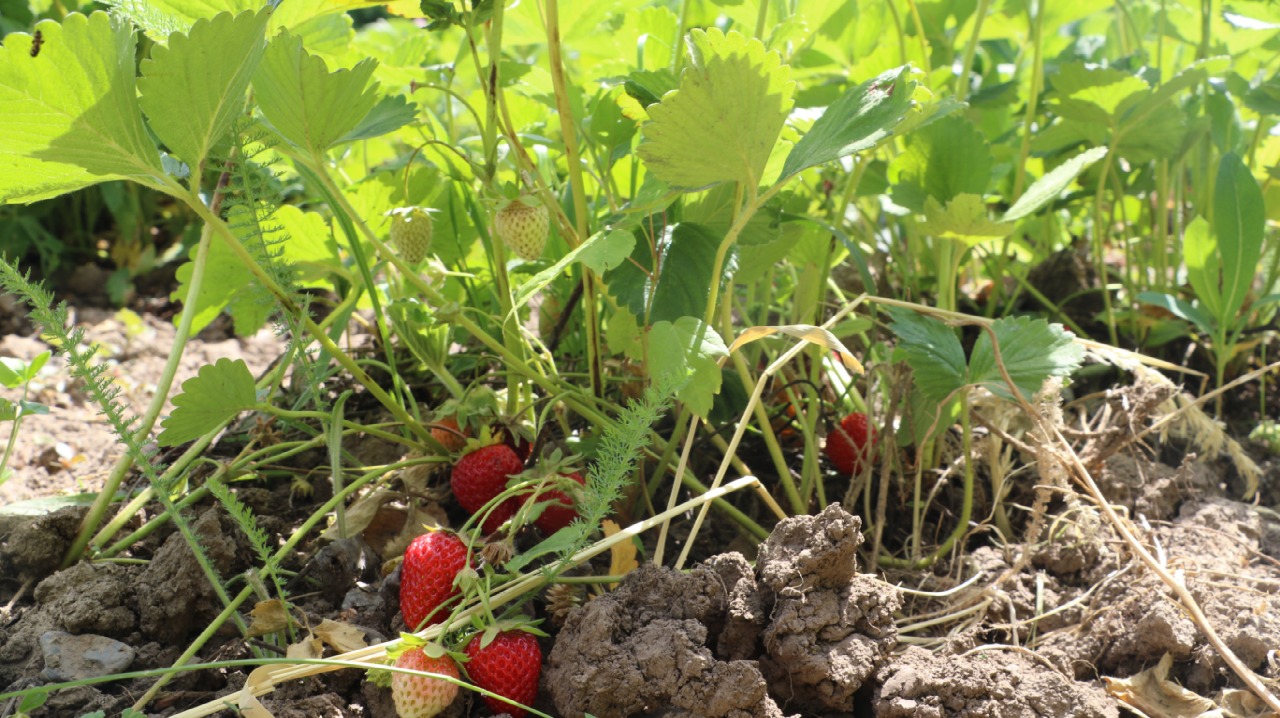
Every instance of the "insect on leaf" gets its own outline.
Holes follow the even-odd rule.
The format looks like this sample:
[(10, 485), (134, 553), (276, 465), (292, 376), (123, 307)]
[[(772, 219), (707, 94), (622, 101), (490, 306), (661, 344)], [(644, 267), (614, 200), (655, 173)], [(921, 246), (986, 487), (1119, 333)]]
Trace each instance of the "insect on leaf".
[(10, 33), (0, 49), (0, 203), (31, 202), (112, 179), (127, 178), (155, 186), (163, 174), (159, 154), (144, 126), (135, 90), (135, 38), (131, 28), (101, 11), (88, 16), (72, 12), (62, 24), (46, 19), (35, 26), (41, 39), (37, 53), (34, 37), (21, 33)]

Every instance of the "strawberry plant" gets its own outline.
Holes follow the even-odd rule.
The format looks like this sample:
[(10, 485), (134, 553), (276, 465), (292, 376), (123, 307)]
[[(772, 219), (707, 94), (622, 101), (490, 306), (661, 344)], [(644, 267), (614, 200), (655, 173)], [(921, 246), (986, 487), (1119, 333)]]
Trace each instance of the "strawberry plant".
[[(174, 528), (208, 586), (212, 616), (176, 655), (302, 663), (262, 671), (192, 712), (242, 708), (280, 682), (326, 668), (400, 659), (392, 684), (402, 715), (434, 715), (467, 675), (492, 710), (518, 716), (536, 700), (542, 646), (502, 609), (541, 615), (549, 585), (604, 594), (638, 559), (683, 568), (722, 538), (748, 554), (778, 520), (842, 503), (870, 537), (860, 569), (930, 570), (976, 546), (1043, 545), (1049, 483), (1069, 502), (1065, 481), (1019, 479), (1071, 454), (1055, 443), (1061, 403), (1089, 412), (1122, 370), (1171, 392), (1152, 370), (1212, 373), (1218, 389), (1265, 374), (1274, 342), (1280, 265), (1273, 224), (1280, 215), (1280, 87), (1263, 49), (1273, 45), (1280, 14), (1262, 3), (1092, 2), (568, 2), (109, 2), (106, 11), (75, 13), (76, 3), (0, 18), (0, 284), (26, 301), (37, 330), (66, 355), (77, 389), (99, 406), (122, 448), (62, 559), (129, 567), (157, 560), (154, 543)], [(174, 338), (147, 402), (121, 393), (126, 383), (54, 296), (22, 268), (53, 267), (71, 214), (79, 241), (103, 233), (94, 261), (117, 271), (111, 291), (148, 266), (173, 263)], [(311, 599), (358, 611), (369, 596), (342, 593), (308, 567), (365, 543), (385, 567), (401, 556), (402, 645), (315, 648)], [(1183, 455), (1226, 456), (1251, 493), (1261, 473), (1238, 444), (1179, 393), (1175, 405), (1131, 435), (1172, 432)], [(194, 338), (221, 317), (239, 337), (272, 329), (282, 356), (259, 376), (240, 358), (218, 358), (180, 378)], [(43, 360), (0, 363), (0, 421), (13, 421), (0, 466), (0, 481), (38, 407), (24, 392)], [(235, 528), (234, 569), (193, 520), (209, 503)], [(1097, 528), (1076, 504), (1047, 533)], [(139, 711), (155, 700), (181, 664), (135, 693)], [(999, 628), (1017, 639), (1043, 617), (1037, 609)], [(254, 625), (245, 602), (279, 611), (269, 630)], [(1255, 418), (1275, 413), (1264, 379)], [(263, 499), (285, 485), (290, 514)], [(1216, 395), (1226, 418), (1244, 393)]]

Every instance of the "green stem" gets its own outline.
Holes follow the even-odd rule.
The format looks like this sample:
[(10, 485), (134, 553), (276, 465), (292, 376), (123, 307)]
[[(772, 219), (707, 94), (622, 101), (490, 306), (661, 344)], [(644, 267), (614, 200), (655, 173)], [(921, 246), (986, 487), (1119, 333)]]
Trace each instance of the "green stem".
[[(587, 200), (580, 153), (576, 136), (575, 121), (569, 99), (560, 39), (558, 0), (546, 0), (546, 22), (551, 76), (565, 149), (570, 184), (574, 202), (577, 238), (575, 246), (586, 239), (590, 232), (588, 221), (590, 209)], [(601, 396), (603, 369), (601, 359), (598, 311), (593, 273), (584, 265), (582, 272), (583, 295), (581, 304), (584, 311), (587, 337), (587, 352), (591, 391), (594, 396)]]
[(964, 52), (961, 69), (958, 79), (958, 84), (955, 95), (957, 101), (964, 102), (968, 94), (970, 82), (969, 78), (977, 48), (980, 40), (983, 23), (987, 14), (990, 0), (979, 0), (975, 15), (975, 20), (973, 32)]
[(971, 417), (967, 393), (961, 393), (962, 448), (963, 456), (963, 492), (961, 512), (957, 520), (957, 524), (946, 540), (930, 555), (918, 560), (906, 560), (881, 556), (879, 562), (881, 567), (920, 569), (931, 566), (952, 551), (957, 542), (967, 534), (972, 515), (974, 488), (974, 472), (971, 459), (972, 440), (971, 431)]
[[(201, 230), (201, 235), (192, 264), (192, 271), (184, 301), (184, 310), (177, 326), (167, 361), (157, 383), (151, 403), (133, 433), (133, 439), (141, 445), (149, 435), (165, 406), (190, 334), (196, 312), (194, 311), (206, 272), (212, 231), (207, 223)], [(99, 529), (121, 484), (134, 464), (132, 454), (126, 451), (116, 463), (105, 484), (81, 524), (76, 538), (63, 558), (61, 567), (66, 568), (80, 559), (93, 536)], [(229, 173), (223, 172), (212, 202), (215, 213), (221, 204), (222, 192), (229, 180)], [(205, 204), (197, 202), (203, 209)]]

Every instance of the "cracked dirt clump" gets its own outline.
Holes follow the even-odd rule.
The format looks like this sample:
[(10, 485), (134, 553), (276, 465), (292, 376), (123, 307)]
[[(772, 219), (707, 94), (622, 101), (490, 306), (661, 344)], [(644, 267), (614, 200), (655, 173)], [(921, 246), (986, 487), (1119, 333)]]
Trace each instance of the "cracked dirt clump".
[[(220, 606), (214, 590), (182, 535), (175, 532), (169, 536), (140, 576), (135, 587), (141, 630), (150, 638), (164, 642), (180, 641), (195, 627), (213, 618)], [(220, 576), (228, 576), (237, 553), (237, 545), (232, 536), (237, 530), (228, 518), (224, 528), (219, 509), (215, 507), (204, 512), (192, 522), (192, 530), (207, 556)]]
[(989, 651), (962, 656), (937, 656), (923, 649), (912, 647), (880, 670), (878, 677), (880, 684), (875, 693), (873, 714), (878, 718), (940, 718), (954, 716), (985, 716), (993, 718), (1044, 718), (1062, 716), (1081, 718), (1116, 718), (1119, 710), (1100, 687), (1079, 683), (1045, 666), (1014, 653)]
[(809, 712), (853, 711), (855, 695), (898, 642), (893, 614), (901, 605), (897, 591), (884, 582), (856, 573), (856, 551), (861, 542), (860, 519), (849, 514), (836, 503), (814, 516), (800, 516), (782, 521), (761, 546), (757, 568), (762, 583), (774, 590), (772, 613), (762, 636), (766, 653), (759, 662), (771, 688), (788, 709), (799, 708)]
[(753, 660), (719, 661), (708, 647), (708, 625), (724, 625), (729, 601), (724, 579), (713, 569), (702, 565), (687, 574), (647, 564), (631, 572), (615, 591), (571, 611), (550, 655), (542, 684), (562, 714), (578, 718), (587, 712), (600, 718), (622, 718), (660, 708), (668, 709), (668, 714), (740, 718), (781, 718), (782, 712), (768, 695), (764, 679)]
[(778, 703), (812, 712), (852, 712), (855, 696), (897, 642), (892, 613), (900, 606), (896, 590), (856, 571), (855, 553), (862, 540), (859, 520), (834, 504), (818, 515), (783, 520), (762, 546), (756, 570), (737, 552), (713, 557), (686, 575), (648, 564), (632, 572), (615, 591), (571, 611), (550, 655), (543, 685), (562, 714), (576, 718), (587, 712), (600, 718), (619, 718), (661, 710), (667, 715), (745, 718), (783, 716)]

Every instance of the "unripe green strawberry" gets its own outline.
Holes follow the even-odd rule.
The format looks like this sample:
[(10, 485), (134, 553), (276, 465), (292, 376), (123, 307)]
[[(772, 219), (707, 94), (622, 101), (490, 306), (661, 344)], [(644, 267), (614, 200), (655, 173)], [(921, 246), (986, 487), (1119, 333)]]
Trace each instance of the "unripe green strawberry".
[(526, 261), (534, 261), (540, 258), (545, 248), (549, 230), (549, 213), (543, 204), (531, 204), (537, 201), (528, 197), (505, 204), (495, 214), (493, 225), (496, 234), (513, 252)]
[(420, 207), (402, 207), (391, 210), (388, 214), (391, 218), (390, 237), (402, 259), (411, 264), (417, 264), (427, 257), (433, 234), (432, 220), (427, 210)]
[[(396, 672), (391, 677), (392, 696), (400, 718), (432, 718), (451, 704), (458, 691), (458, 685), (441, 679)], [(433, 657), (426, 655), (422, 648), (412, 648), (404, 652), (395, 662), (397, 667), (448, 676), (457, 679), (460, 674), (455, 661), (448, 655)]]

